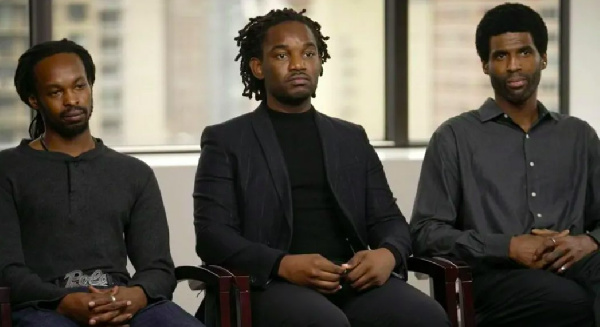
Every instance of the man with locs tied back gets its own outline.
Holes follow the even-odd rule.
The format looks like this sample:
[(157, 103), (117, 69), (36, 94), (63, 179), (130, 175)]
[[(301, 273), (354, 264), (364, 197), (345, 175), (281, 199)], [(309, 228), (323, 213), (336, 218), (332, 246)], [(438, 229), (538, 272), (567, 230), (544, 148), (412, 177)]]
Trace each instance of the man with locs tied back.
[(244, 95), (262, 101), (255, 111), (205, 129), (201, 141), (202, 148), (195, 182), (194, 199), (197, 252), (203, 261), (248, 273), (251, 277), (253, 324), (260, 326), (448, 326), (449, 322), (441, 306), (431, 298), (406, 283), (406, 261), (411, 252), (407, 223), (398, 208), (386, 180), (382, 166), (362, 127), (318, 112), (312, 105), (323, 63), (330, 58), (320, 25), (304, 15), (291, 9), (281, 9), (252, 19), (240, 32), (237, 38)]
[[(15, 87), (22, 101), (37, 112), (30, 128), (30, 138), (22, 140), (18, 146), (0, 152), (0, 285), (10, 286), (14, 326), (58, 327), (97, 326), (203, 326), (200, 322), (170, 301), (176, 282), (170, 251), (167, 221), (157, 181), (151, 168), (141, 161), (108, 148), (100, 139), (92, 136), (89, 125), (93, 110), (92, 90), (95, 80), (95, 66), (88, 51), (74, 42), (65, 39), (36, 44), (20, 57), (15, 76)], [(131, 277), (126, 268), (128, 257), (135, 268), (135, 273)]]

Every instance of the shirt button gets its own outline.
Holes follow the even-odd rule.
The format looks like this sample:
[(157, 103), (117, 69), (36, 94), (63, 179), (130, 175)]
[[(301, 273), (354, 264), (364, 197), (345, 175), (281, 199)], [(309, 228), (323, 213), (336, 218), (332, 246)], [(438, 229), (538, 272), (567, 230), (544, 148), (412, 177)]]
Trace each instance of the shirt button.
[(530, 162), (530, 166), (533, 167), (535, 165), (534, 162)]
[(506, 114), (504, 114), (504, 118), (508, 118), (510, 117)]
[[(534, 192), (532, 192), (531, 195), (532, 197), (536, 197), (537, 194)], [(539, 213), (538, 216), (540, 216)]]
[(526, 138), (529, 139), (530, 138), (529, 134), (526, 134)]
[(541, 218), (542, 216), (541, 212), (540, 214), (539, 212), (537, 215), (538, 218)]

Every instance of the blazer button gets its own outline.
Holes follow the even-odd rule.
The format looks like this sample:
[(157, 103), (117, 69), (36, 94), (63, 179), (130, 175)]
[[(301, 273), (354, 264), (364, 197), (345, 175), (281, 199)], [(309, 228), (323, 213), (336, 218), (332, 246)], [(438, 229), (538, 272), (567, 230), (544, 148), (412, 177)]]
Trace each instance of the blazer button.
[(253, 283), (257, 282), (256, 281), (256, 278), (251, 276), (250, 278), (250, 282)]

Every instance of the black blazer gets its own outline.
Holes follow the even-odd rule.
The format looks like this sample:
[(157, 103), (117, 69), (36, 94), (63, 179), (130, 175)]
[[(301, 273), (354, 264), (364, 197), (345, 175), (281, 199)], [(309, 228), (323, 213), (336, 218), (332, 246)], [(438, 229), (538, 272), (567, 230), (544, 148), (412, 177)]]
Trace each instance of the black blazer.
[[(249, 273), (253, 285), (261, 286), (269, 282), (275, 261), (289, 249), (292, 233), (292, 212), (291, 189), (284, 158), (264, 102), (254, 111), (220, 124), (206, 127), (201, 137), (201, 153), (195, 179), (194, 196), (194, 220), (196, 236), (196, 252), (205, 263), (220, 265)], [(346, 218), (345, 222), (350, 231), (349, 239), (355, 251), (391, 246), (403, 258), (397, 264), (398, 271), (406, 276), (406, 260), (411, 253), (411, 244), (407, 222), (401, 213), (390, 190), (379, 158), (371, 145), (363, 128), (357, 125), (327, 116), (317, 112), (316, 121), (323, 147), (327, 178), (332, 192)]]

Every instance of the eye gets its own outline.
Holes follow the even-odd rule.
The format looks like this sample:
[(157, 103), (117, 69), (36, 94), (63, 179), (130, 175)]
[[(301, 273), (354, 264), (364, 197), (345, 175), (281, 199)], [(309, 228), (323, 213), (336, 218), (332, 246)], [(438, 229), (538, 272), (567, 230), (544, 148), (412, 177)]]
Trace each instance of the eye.
[(506, 54), (504, 53), (499, 53), (495, 55), (495, 59), (500, 60), (504, 59), (505, 57), (506, 59)]
[(86, 84), (84, 83), (80, 83), (76, 85), (76, 89), (84, 89), (86, 86)]
[(53, 91), (52, 91), (48, 94), (52, 97), (56, 97), (59, 96), (62, 92), (59, 90), (55, 90)]
[(283, 53), (279, 53), (275, 55), (276, 59), (283, 60), (287, 58), (287, 54)]
[(305, 53), (305, 56), (309, 58), (314, 57), (317, 55), (315, 51), (309, 51)]
[(533, 52), (529, 49), (525, 49), (521, 51), (521, 54), (526, 56), (531, 54)]

